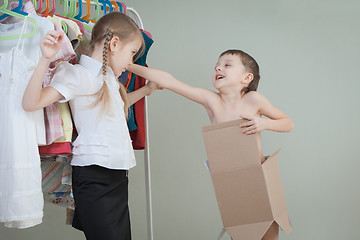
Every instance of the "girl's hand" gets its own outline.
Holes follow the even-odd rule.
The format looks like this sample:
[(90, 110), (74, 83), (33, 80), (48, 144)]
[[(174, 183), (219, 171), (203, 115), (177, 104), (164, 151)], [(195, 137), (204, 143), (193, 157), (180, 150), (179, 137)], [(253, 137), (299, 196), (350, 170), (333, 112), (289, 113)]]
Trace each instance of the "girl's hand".
[(148, 90), (146, 95), (148, 96), (152, 94), (153, 91), (158, 90), (162, 90), (164, 89), (157, 84), (151, 81), (147, 81), (149, 82), (146, 85), (146, 86)]
[(64, 36), (62, 35), (64, 34), (55, 30), (52, 30), (48, 32), (45, 37), (41, 40), (40, 45), (43, 57), (47, 59), (47, 60), (51, 60), (56, 54), (59, 50)]
[(244, 129), (243, 130), (242, 132), (247, 135), (253, 134), (267, 129), (266, 124), (268, 119), (263, 118), (258, 116), (254, 116), (242, 115), (240, 117), (243, 119), (250, 120), (246, 122), (241, 124), (240, 123), (240, 127)]

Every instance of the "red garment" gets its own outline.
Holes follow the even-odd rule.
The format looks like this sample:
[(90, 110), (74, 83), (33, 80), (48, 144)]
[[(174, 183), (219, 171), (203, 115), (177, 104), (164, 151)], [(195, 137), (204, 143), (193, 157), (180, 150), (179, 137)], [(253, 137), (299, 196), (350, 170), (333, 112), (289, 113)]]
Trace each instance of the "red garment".
[[(132, 144), (134, 149), (137, 150), (141, 150), (145, 149), (145, 116), (144, 112), (145, 104), (145, 97), (142, 98), (134, 104), (135, 121), (136, 119), (137, 128), (136, 130), (130, 131), (130, 136), (132, 140)], [(144, 86), (146, 81), (147, 80), (137, 75), (135, 78), (134, 87), (134, 91)]]
[(71, 151), (70, 142), (53, 142), (52, 144), (44, 146), (39, 146), (39, 154), (42, 155), (64, 155), (71, 154)]

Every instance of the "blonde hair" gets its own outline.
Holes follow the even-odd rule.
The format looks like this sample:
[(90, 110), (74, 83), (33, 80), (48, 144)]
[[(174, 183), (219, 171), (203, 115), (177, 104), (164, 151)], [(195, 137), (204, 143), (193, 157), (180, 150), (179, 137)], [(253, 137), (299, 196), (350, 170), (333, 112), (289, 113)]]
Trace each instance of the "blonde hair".
[[(100, 103), (102, 104), (102, 110), (106, 113), (111, 113), (110, 99), (110, 95), (106, 80), (109, 48), (111, 39), (116, 36), (125, 44), (138, 39), (142, 40), (142, 44), (138, 54), (138, 56), (142, 54), (144, 50), (145, 43), (139, 28), (133, 20), (129, 17), (122, 13), (118, 12), (112, 12), (107, 14), (100, 18), (94, 26), (92, 31), (92, 35), (90, 43), (90, 51), (93, 52), (96, 44), (104, 40), (103, 51), (102, 72), (103, 78), (103, 82), (102, 86), (99, 91), (94, 94), (97, 98), (94, 103), (89, 106), (93, 107)], [(128, 98), (126, 88), (118, 81), (120, 87), (119, 91), (122, 99), (124, 102), (124, 110), (126, 118), (128, 117), (128, 110), (130, 106), (130, 102)]]

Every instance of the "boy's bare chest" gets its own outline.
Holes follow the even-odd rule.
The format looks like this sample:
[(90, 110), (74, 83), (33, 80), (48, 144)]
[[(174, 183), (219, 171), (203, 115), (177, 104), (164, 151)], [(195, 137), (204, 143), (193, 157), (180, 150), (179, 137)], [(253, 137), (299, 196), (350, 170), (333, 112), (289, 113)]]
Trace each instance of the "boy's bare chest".
[(253, 116), (258, 115), (258, 109), (256, 108), (252, 105), (244, 103), (240, 104), (232, 105), (228, 105), (219, 103), (210, 110), (208, 110), (208, 112), (210, 119), (213, 124), (225, 122), (239, 119), (243, 116)]

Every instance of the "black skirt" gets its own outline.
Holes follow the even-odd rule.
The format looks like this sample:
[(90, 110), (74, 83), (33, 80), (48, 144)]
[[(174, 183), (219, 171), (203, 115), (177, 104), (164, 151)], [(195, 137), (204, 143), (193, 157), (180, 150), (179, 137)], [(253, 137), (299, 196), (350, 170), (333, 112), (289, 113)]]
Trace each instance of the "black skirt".
[(72, 226), (84, 232), (87, 240), (130, 240), (131, 236), (130, 221), (128, 203), (128, 183), (127, 170), (117, 170), (109, 169), (95, 165), (81, 167), (73, 166), (72, 184), (75, 203), (75, 211)]

